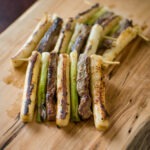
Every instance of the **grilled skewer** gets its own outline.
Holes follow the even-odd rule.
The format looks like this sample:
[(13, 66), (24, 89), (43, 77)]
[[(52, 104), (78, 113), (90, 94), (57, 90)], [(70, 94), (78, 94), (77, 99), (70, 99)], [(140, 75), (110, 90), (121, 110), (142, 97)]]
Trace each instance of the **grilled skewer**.
[[(52, 121), (56, 119), (56, 102), (55, 98), (57, 86), (57, 72), (58, 58), (58, 54), (62, 48), (68, 47), (64, 44), (68, 43), (68, 40), (70, 39), (70, 35), (72, 31), (71, 30), (71, 26), (73, 22), (72, 22), (73, 20), (71, 19), (65, 24), (60, 34), (57, 42), (54, 49), (50, 54), (50, 58), (48, 68), (47, 82), (46, 99), (47, 116), (47, 120), (50, 121)], [(62, 47), (63, 44), (64, 46)], [(69, 38), (68, 37), (69, 35)]]
[(89, 88), (90, 80), (90, 60), (89, 56), (92, 54), (96, 53), (98, 47), (102, 40), (104, 36), (105, 35), (109, 33), (112, 29), (118, 22), (120, 18), (121, 17), (116, 16), (112, 13), (108, 12), (106, 12), (100, 16), (92, 28), (86, 45), (84, 53), (79, 56), (78, 66), (77, 79), (77, 88), (78, 94), (80, 98), (80, 102), (78, 110), (80, 115), (82, 118), (83, 119), (88, 119), (91, 115), (92, 114), (91, 109), (91, 100)]
[(39, 72), (40, 70), (41, 56), (38, 52), (34, 51), (33, 51), (30, 59), (28, 65), (26, 73), (24, 88), (23, 95), (22, 105), (21, 110), (20, 117), (23, 122), (31, 122), (33, 118), (34, 111), (35, 105), (36, 95), (38, 80)]
[[(81, 50), (83, 43), (84, 45), (85, 40), (84, 37), (85, 39), (87, 35), (86, 34), (88, 33), (84, 33), (84, 30), (85, 26), (86, 26), (87, 29), (87, 26), (85, 25), (78, 25), (77, 26), (75, 30), (75, 32), (72, 37), (72, 44), (68, 44), (71, 45), (70, 48), (71, 50), (76, 49), (78, 52), (80, 48)], [(64, 34), (68, 32), (65, 30), (67, 26), (71, 27), (71, 25), (73, 29), (74, 23), (71, 19), (70, 21), (66, 23), (63, 30), (61, 31), (65, 32), (60, 35), (56, 45), (53, 52), (52, 51), (53, 55), (55, 52), (55, 54), (59, 52), (61, 53), (63, 49), (64, 53), (65, 52), (65, 48), (68, 43), (69, 42), (65, 42), (65, 39), (67, 39), (68, 35), (67, 33), (65, 37)], [(55, 107), (54, 94), (53, 94), (50, 99), (46, 101), (47, 105), (47, 116), (51, 114), (52, 115), (51, 117), (47, 117), (48, 120), (54, 120), (55, 112)], [(55, 87), (56, 87), (55, 84), (53, 84), (51, 83), (55, 83), (56, 79), (56, 74), (55, 76), (56, 72), (54, 71), (53, 71), (50, 73), (53, 78), (54, 79), (51, 79), (52, 77), (49, 77), (48, 78), (49, 81), (48, 82)], [(76, 69), (77, 68), (72, 68), (74, 69), (71, 69), (73, 74), (75, 73)], [(73, 66), (78, 62), (73, 62), (71, 61), (71, 63)], [(78, 35), (80, 33), (82, 29), (83, 29), (82, 33), (80, 37)], [(71, 77), (71, 81), (74, 82), (76, 81)], [(73, 53), (72, 57), (73, 55), (72, 59), (76, 59), (76, 56), (75, 58)], [(77, 36), (78, 36), (78, 38), (75, 42), (75, 40)], [(77, 96), (73, 98), (74, 99), (78, 98), (77, 97)], [(53, 66), (53, 69), (56, 68), (56, 64), (54, 68)], [(50, 87), (50, 84), (49, 84), (47, 88), (47, 90), (49, 86)], [(86, 17), (86, 19), (85, 20), (89, 18), (90, 17)], [(77, 89), (73, 88), (74, 91)], [(73, 106), (76, 108), (76, 107), (74, 104)], [(77, 110), (76, 112), (76, 117), (77, 115)], [(53, 56), (53, 57), (57, 57), (55, 56), (57, 55)], [(55, 88), (54, 89), (53, 87), (54, 91), (55, 91)], [(57, 60), (54, 58), (53, 58), (53, 59)], [(52, 63), (51, 61), (50, 64)], [(75, 51), (74, 53), (76, 53)], [(76, 93), (75, 95), (77, 95)], [(62, 46), (63, 45), (65, 46)], [(49, 91), (50, 93), (50, 90)]]
[[(88, 119), (92, 114), (91, 105), (93, 109), (95, 127), (99, 130), (106, 130), (109, 125), (108, 114), (106, 108), (104, 73), (103, 75), (102, 64), (106, 70), (109, 64), (116, 64), (119, 62), (112, 62), (128, 43), (134, 39), (138, 35), (140, 35), (140, 30), (138, 26), (133, 26), (132, 22), (126, 19), (120, 19), (122, 18), (105, 8), (100, 7), (98, 3), (87, 10), (79, 14), (74, 18), (70, 18), (62, 25), (62, 19), (58, 17), (53, 20), (48, 16), (40, 22), (28, 40), (12, 59), (12, 62), (15, 67), (20, 66), (23, 62), (22, 60), (29, 60), (25, 81), (22, 106), (20, 115), (22, 122), (32, 122), (37, 91), (38, 100), (37, 121), (41, 122), (46, 120), (51, 121), (56, 120), (57, 126), (62, 127), (67, 126), (71, 116), (71, 120), (76, 122), (80, 120), (79, 116), (83, 119)], [(97, 51), (100, 47), (100, 56), (94, 55)], [(37, 89), (38, 81), (38, 74), (40, 74), (38, 90)], [(38, 52), (32, 52), (37, 47)], [(30, 55), (32, 56), (28, 59), (27, 59)], [(42, 60), (41, 58), (41, 54), (42, 52)], [(39, 70), (41, 65), (41, 71)], [(57, 96), (57, 102), (55, 99)]]
[[(68, 42), (63, 42), (63, 40), (64, 32), (62, 37), (61, 34), (54, 50), (54, 52), (58, 52), (59, 51), (61, 53), (67, 51), (65, 50), (68, 43)], [(75, 49), (75, 46), (77, 51), (78, 48), (78, 50), (78, 52), (80, 48), (81, 50), (82, 44), (83, 46), (85, 36), (86, 36), (88, 35), (83, 35), (79, 37), (77, 42), (75, 44), (72, 42), (73, 43), (69, 45), (71, 45), (70, 48), (71, 49)], [(74, 39), (72, 41), (76, 38), (79, 32), (77, 31), (74, 35), (72, 39)], [(73, 29), (74, 23), (72, 22), (71, 24)], [(75, 114), (76, 112), (76, 117), (78, 115), (76, 110)], [(77, 64), (75, 64), (71, 63), (73, 66)], [(75, 93), (76, 97), (74, 97), (76, 100), (77, 96)], [(85, 20), (89, 18), (87, 16)], [(63, 43), (64, 43), (64, 47), (62, 47)], [(72, 59), (75, 58), (73, 55)], [(73, 88), (74, 91), (77, 89)], [(65, 40), (67, 38), (65, 35)], [(72, 47), (73, 45), (74, 44), (74, 48)], [(75, 83), (75, 79), (73, 82)], [(90, 13), (89, 17), (91, 15)], [(78, 47), (77, 46), (81, 46), (79, 47), (77, 48)], [(74, 73), (76, 72), (71, 72)], [(71, 80), (73, 79), (72, 77)], [(78, 121), (78, 116), (77, 119)], [(68, 26), (67, 24), (66, 26)]]
[(30, 57), (31, 54), (33, 50), (35, 50), (36, 47), (39, 42), (43, 36), (50, 26), (52, 21), (51, 22), (51, 17), (47, 15), (46, 17), (45, 15), (44, 19), (43, 17), (36, 27), (27, 40), (24, 44), (19, 50), (11, 59), (12, 63), (14, 67), (18, 67), (22, 65), (24, 61), (20, 61), (20, 59), (22, 59)]
[[(98, 46), (98, 44), (101, 34), (102, 29), (101, 26), (100, 26), (96, 24), (96, 25), (93, 26), (90, 33), (86, 46), (86, 48), (88, 44), (88, 48), (85, 53), (81, 54), (80, 54), (78, 63), (77, 78), (77, 90), (78, 94), (80, 97), (80, 102), (79, 106), (78, 111), (82, 119), (88, 119), (91, 115), (92, 114), (91, 109), (91, 99), (89, 90), (90, 72), (90, 59), (88, 54), (87, 56), (88, 49), (93, 51), (96, 51)], [(92, 44), (91, 41), (91, 37), (96, 37), (95, 41)]]
[[(61, 53), (66, 52), (66, 48), (68, 45), (68, 42), (71, 37), (72, 32), (74, 27), (74, 23), (72, 19), (70, 19), (64, 26), (62, 30), (58, 40), (54, 49), (54, 50), (50, 56), (50, 58), (52, 54), (52, 59), (49, 60), (51, 60), (49, 66), (52, 66), (53, 68), (53, 70), (56, 69), (57, 63), (57, 58), (55, 57), (58, 57), (57, 54), (59, 52)], [(55, 102), (54, 97), (56, 89), (56, 84), (55, 86), (56, 80), (56, 71), (52, 71), (50, 73), (50, 69), (48, 70), (49, 74), (48, 79), (47, 92), (46, 100), (47, 112), (47, 120), (54, 120), (55, 118)], [(77, 26), (74, 35), (72, 38), (72, 44), (69, 44), (70, 46), (70, 48), (71, 50), (74, 43), (74, 41), (79, 33), (79, 26)], [(78, 19), (81, 18), (86, 21), (86, 20), (90, 18), (88, 17), (87, 16), (91, 16), (94, 11), (91, 14), (89, 10), (90, 15), (89, 14), (85, 15), (83, 15), (87, 17), (79, 16), (81, 17), (77, 17)], [(84, 37), (79, 37), (82, 38), (79, 42), (79, 38), (75, 45), (77, 46), (77, 44), (80, 45), (85, 41), (84, 40)], [(51, 63), (54, 61), (56, 63)], [(77, 116), (77, 112), (76, 110), (76, 114)], [(73, 62), (72, 64), (74, 65)], [(84, 34), (83, 36), (85, 36)], [(83, 40), (83, 42), (81, 41)], [(75, 58), (74, 56), (73, 58)], [(72, 77), (71, 79), (73, 79)]]
[[(58, 53), (61, 52), (66, 49), (71, 35), (72, 34), (73, 20), (71, 19), (69, 19), (67, 23), (66, 22), (60, 34), (54, 49), (50, 54), (50, 58), (48, 68), (48, 74), (47, 78), (48, 78), (47, 84), (46, 97), (46, 101), (47, 115), (47, 119), (48, 121), (52, 121), (56, 119), (56, 104), (55, 97), (57, 85), (57, 73), (58, 57)], [(61, 60), (63, 58), (62, 56)]]
[[(104, 41), (102, 47), (102, 48), (104, 52), (102, 55), (105, 60), (109, 61), (113, 61), (119, 53), (123, 50), (125, 46), (135, 38), (138, 34), (138, 30), (137, 26), (133, 26), (131, 21), (130, 21), (126, 19), (120, 22), (120, 24), (112, 34), (111, 36), (117, 40), (110, 40), (112, 39), (106, 40)], [(108, 64), (103, 65), (107, 68), (110, 65)]]

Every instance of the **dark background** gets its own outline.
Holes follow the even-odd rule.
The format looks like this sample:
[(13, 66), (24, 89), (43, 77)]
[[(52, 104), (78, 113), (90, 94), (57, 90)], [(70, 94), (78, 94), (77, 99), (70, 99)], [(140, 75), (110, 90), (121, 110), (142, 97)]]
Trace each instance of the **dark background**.
[(28, 8), (37, 0), (0, 0), (0, 34), (3, 31), (13, 22)]

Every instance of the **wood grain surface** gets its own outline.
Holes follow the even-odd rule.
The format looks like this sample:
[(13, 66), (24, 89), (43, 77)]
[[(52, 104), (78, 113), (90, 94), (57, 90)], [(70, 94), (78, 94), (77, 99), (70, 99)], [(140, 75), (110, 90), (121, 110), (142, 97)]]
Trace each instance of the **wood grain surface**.
[[(107, 131), (103, 133), (96, 130), (92, 119), (77, 124), (71, 123), (67, 127), (60, 129), (57, 128), (54, 122), (51, 123), (39, 124), (35, 122), (28, 124), (23, 124), (19, 119), (20, 106), (22, 98), (23, 86), (25, 74), (26, 64), (17, 70), (13, 68), (10, 63), (10, 58), (22, 45), (32, 31), (38, 21), (45, 12), (56, 13), (64, 18), (75, 15), (77, 12), (90, 7), (81, 0), (72, 1), (74, 0), (41, 0), (36, 2), (33, 6), (16, 21), (4, 32), (0, 36), (0, 66), (1, 70), (0, 77), (0, 149), (17, 150), (45, 150), (50, 149), (73, 150), (92, 149), (102, 150), (107, 149), (111, 150), (134, 149), (141, 149), (142, 150), (150, 148), (150, 91), (150, 44), (143, 41), (139, 38), (136, 39), (125, 48), (121, 55), (117, 58), (121, 63), (120, 65), (110, 68), (106, 77), (106, 90), (107, 106), (109, 111), (111, 126)], [(137, 23), (142, 26), (147, 26), (144, 34), (150, 37), (150, 0), (124, 0), (120, 1), (114, 0), (99, 0), (100, 3), (108, 7), (117, 13), (129, 18), (133, 19), (134, 23)]]

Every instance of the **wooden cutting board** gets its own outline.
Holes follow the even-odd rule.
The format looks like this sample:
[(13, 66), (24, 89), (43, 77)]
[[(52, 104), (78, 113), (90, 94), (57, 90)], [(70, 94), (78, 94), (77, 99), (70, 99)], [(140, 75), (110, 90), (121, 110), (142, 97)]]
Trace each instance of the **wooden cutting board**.
[[(0, 70), (1, 68), (0, 77), (0, 149), (7, 148), (5, 149), (20, 150), (35, 150), (60, 149), (66, 150), (95, 149), (102, 150), (107, 149), (111, 150), (132, 149), (145, 149), (149, 147), (150, 131), (150, 63), (150, 44), (147, 43), (138, 38), (128, 45), (123, 52), (118, 58), (121, 62), (121, 64), (110, 69), (106, 84), (106, 91), (107, 105), (109, 112), (111, 125), (108, 131), (102, 133), (96, 130), (94, 126), (93, 119), (83, 122), (77, 124), (71, 123), (66, 128), (58, 129), (54, 123), (39, 124), (34, 121), (33, 123), (23, 125), (18, 118), (19, 114), (22, 96), (26, 65), (18, 69), (13, 68), (10, 63), (10, 58), (21, 46), (25, 41), (39, 20), (45, 12), (57, 14), (64, 18), (71, 16), (73, 16), (84, 9), (90, 7), (81, 0), (39, 0), (26, 12), (17, 20), (4, 32), (0, 36)], [(100, 3), (108, 7), (117, 13), (129, 18), (133, 19), (134, 23), (137, 23), (142, 26), (147, 26), (144, 34), (150, 37), (150, 1), (148, 0), (140, 1), (142, 0), (124, 0), (120, 1), (114, 0), (99, 0)]]

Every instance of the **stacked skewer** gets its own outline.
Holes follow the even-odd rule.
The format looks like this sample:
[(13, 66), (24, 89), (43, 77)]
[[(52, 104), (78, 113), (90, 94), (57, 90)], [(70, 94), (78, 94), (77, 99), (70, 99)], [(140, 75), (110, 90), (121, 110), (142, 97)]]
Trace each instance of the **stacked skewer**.
[(41, 20), (27, 41), (11, 60), (15, 68), (22, 65), (24, 61), (28, 60), (28, 65), (26, 73), (21, 111), (20, 117), (23, 122), (32, 122), (36, 107), (36, 118), (37, 122), (52, 121), (56, 120), (56, 125), (60, 127), (68, 126), (70, 120), (74, 122), (77, 122), (81, 120), (89, 119), (93, 113), (95, 126), (99, 130), (106, 130), (109, 126), (108, 114), (106, 108), (104, 74), (104, 70), (108, 68), (110, 64), (117, 64), (120, 62), (113, 62), (117, 55), (137, 36), (142, 32), (139, 27), (132, 24), (132, 21), (115, 14), (108, 9), (97, 4), (96, 4), (87, 10), (78, 14), (75, 18), (70, 18), (63, 23), (63, 19), (55, 15), (51, 17), (48, 15)]

